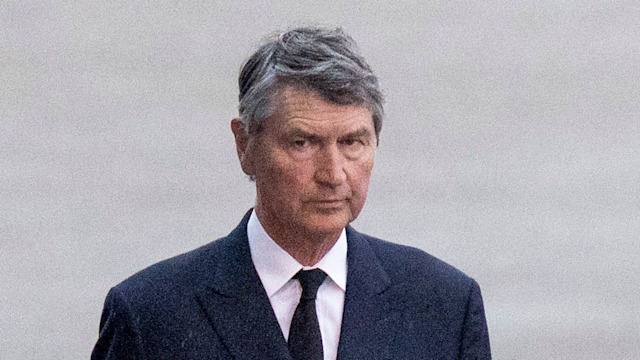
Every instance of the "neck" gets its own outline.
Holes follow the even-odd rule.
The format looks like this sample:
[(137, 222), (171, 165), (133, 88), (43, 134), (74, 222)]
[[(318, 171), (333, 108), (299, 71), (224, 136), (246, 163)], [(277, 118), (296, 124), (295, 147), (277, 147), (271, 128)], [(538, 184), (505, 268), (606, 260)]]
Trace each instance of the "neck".
[(273, 237), (274, 241), (292, 256), (297, 261), (304, 266), (312, 266), (318, 263), (335, 244), (338, 239), (339, 235), (332, 240), (327, 240), (319, 242), (305, 241), (306, 242), (296, 241), (282, 241), (280, 239)]
[(255, 210), (262, 226), (267, 233), (274, 241), (297, 261), (304, 266), (312, 266), (318, 263), (335, 244), (342, 233), (342, 228), (338, 231), (325, 233), (311, 233), (294, 228), (274, 225), (274, 223), (257, 208)]

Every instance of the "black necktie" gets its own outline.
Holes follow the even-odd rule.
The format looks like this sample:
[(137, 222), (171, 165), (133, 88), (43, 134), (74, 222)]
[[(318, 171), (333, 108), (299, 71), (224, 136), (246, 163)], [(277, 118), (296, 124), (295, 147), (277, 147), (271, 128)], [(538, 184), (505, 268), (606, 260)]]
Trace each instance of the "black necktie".
[(315, 300), (318, 289), (327, 275), (320, 269), (305, 271), (301, 270), (293, 278), (299, 280), (303, 290), (300, 301), (295, 311), (291, 324), (288, 341), (290, 353), (295, 360), (323, 360), (323, 354), (322, 339), (316, 311)]

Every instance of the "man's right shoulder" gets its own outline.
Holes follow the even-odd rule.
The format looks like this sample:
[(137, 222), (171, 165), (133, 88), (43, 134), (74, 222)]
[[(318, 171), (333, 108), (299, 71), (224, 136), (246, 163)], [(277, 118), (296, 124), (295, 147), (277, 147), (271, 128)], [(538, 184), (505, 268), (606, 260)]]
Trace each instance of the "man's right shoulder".
[(234, 239), (227, 237), (223, 237), (193, 250), (158, 262), (147, 267), (130, 276), (115, 286), (118, 291), (132, 297), (147, 298), (156, 294), (165, 294), (173, 292), (188, 292), (192, 289), (197, 289), (202, 283), (207, 281), (207, 274), (213, 276), (220, 261), (224, 261), (225, 253), (233, 244)]
[[(233, 259), (241, 258), (249, 248), (245, 237), (232, 232), (229, 236), (215, 240), (199, 248), (154, 264), (136, 273), (115, 286), (110, 290), (106, 297), (100, 324), (100, 337), (94, 350), (95, 358), (133, 358), (132, 351), (139, 355), (146, 352), (147, 358), (175, 358), (171, 354), (161, 357), (159, 344), (176, 343), (170, 346), (172, 350), (180, 349), (188, 343), (196, 344), (201, 340), (211, 352), (210, 346), (219, 346), (202, 338), (192, 337), (193, 333), (206, 334), (209, 330), (192, 330), (195, 328), (208, 329), (208, 323), (202, 316), (202, 306), (200, 300), (207, 290), (216, 284), (215, 278), (225, 264), (236, 263)], [(113, 352), (117, 353), (115, 357), (105, 357)]]
[(177, 292), (188, 293), (201, 289), (213, 281), (220, 266), (228, 262), (230, 258), (241, 258), (243, 253), (248, 251), (248, 242), (246, 238), (246, 226), (250, 213), (249, 211), (236, 228), (226, 236), (213, 241), (198, 248), (151, 265), (144, 269), (139, 271), (118, 284), (114, 288), (124, 294), (140, 298), (135, 294), (143, 294), (148, 297), (160, 296)]

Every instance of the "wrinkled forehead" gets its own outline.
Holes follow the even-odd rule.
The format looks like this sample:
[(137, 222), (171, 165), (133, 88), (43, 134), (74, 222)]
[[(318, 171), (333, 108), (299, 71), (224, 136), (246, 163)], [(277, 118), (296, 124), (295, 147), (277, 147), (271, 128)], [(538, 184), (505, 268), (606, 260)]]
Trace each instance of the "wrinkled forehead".
[(261, 136), (284, 139), (293, 138), (300, 138), (333, 141), (347, 137), (373, 140), (375, 133), (372, 115), (366, 107), (338, 105), (328, 102), (318, 95), (313, 93), (294, 91), (283, 93), (272, 115), (263, 121), (262, 126)]
[(319, 139), (336, 139), (351, 136), (356, 136), (363, 139), (375, 137), (377, 143), (378, 137), (375, 131), (375, 127), (372, 113), (367, 107), (358, 105), (341, 105), (327, 100), (316, 91), (297, 87), (289, 86), (281, 90), (273, 100), (270, 115), (261, 122), (259, 134), (268, 128), (268, 133), (278, 137), (299, 135), (303, 137), (311, 137)]
[(297, 87), (288, 86), (279, 91), (272, 101), (272, 115), (290, 117), (298, 115), (302, 115), (322, 118), (326, 116), (330, 117), (337, 114), (357, 113), (360, 115), (366, 114), (366, 118), (370, 119), (373, 126), (373, 121), (372, 112), (366, 106), (357, 104), (341, 104), (328, 100), (316, 91)]
[(280, 112), (288, 110), (294, 110), (314, 112), (330, 109), (351, 108), (358, 108), (365, 109), (372, 113), (371, 109), (365, 104), (361, 102), (338, 102), (324, 96), (321, 92), (302, 85), (286, 85), (279, 88), (274, 93), (271, 99), (271, 113)]
[(369, 104), (366, 99), (355, 94), (343, 93), (332, 91), (328, 89), (318, 88), (303, 82), (291, 81), (279, 82), (275, 87), (270, 99), (272, 103), (272, 105), (282, 101), (294, 94), (304, 95), (309, 98), (316, 98), (321, 99), (328, 103), (336, 105), (352, 106), (357, 107), (359, 106), (368, 108), (373, 114), (372, 104)]

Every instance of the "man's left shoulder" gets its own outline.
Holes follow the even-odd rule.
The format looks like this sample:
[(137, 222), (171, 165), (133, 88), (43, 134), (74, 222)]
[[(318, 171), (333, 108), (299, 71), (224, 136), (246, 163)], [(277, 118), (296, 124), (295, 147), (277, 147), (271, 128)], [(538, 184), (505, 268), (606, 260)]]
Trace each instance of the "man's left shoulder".
[(475, 280), (453, 266), (417, 248), (394, 243), (356, 232), (350, 228), (348, 239), (354, 257), (359, 257), (357, 264), (362, 265), (364, 259), (376, 265), (365, 265), (366, 269), (376, 274), (371, 276), (358, 272), (361, 277), (373, 277), (387, 285), (382, 296), (388, 298), (389, 312), (401, 314), (400, 320), (402, 337), (398, 339), (398, 351), (417, 350), (405, 358), (423, 358), (424, 354), (431, 354), (431, 358), (490, 359), (490, 347), (483, 302), (479, 286)]
[(423, 283), (429, 283), (441, 289), (451, 289), (468, 290), (472, 286), (477, 286), (474, 279), (452, 265), (418, 248), (395, 243), (358, 232), (352, 229), (350, 233), (353, 241), (363, 242), (372, 250), (380, 264), (393, 282), (410, 283), (416, 284)]

